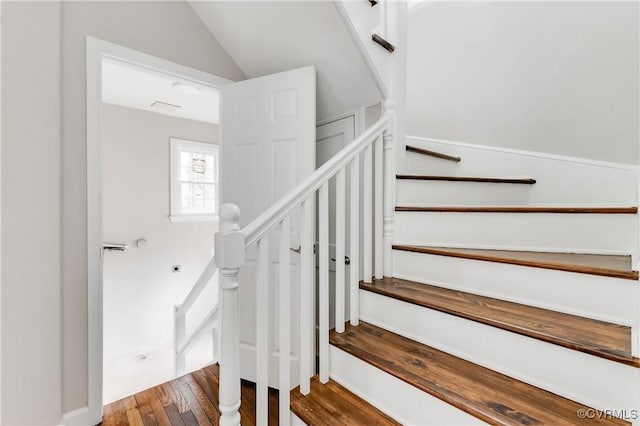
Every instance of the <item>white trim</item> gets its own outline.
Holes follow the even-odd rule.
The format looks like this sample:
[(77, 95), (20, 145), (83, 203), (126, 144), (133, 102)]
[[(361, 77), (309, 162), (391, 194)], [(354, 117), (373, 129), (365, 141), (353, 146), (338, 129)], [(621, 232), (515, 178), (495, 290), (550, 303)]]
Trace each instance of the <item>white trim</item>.
[(218, 215), (189, 215), (173, 216), (169, 216), (169, 220), (173, 223), (188, 222), (218, 222), (219, 220)]
[(83, 407), (64, 414), (63, 415), (59, 423), (60, 426), (82, 426), (87, 425), (92, 423), (89, 419), (89, 407)]
[(354, 121), (357, 121), (357, 119), (361, 109), (360, 109), (342, 114), (316, 122), (316, 128), (319, 127), (338, 121), (345, 119), (349, 117), (354, 117)]
[(102, 352), (102, 264), (100, 256), (100, 250), (102, 243), (102, 196), (101, 143), (101, 64), (103, 58), (109, 58), (138, 66), (153, 71), (174, 76), (185, 81), (189, 81), (219, 89), (232, 81), (211, 74), (92, 37), (86, 36), (86, 115), (87, 137), (87, 241), (88, 277), (88, 402), (86, 424), (99, 424), (102, 418)]
[(341, 0), (333, 0), (333, 3), (344, 24), (348, 31), (362, 58), (365, 62), (372, 76), (383, 99), (387, 99), (389, 96), (389, 91), (372, 59), (366, 50), (360, 37), (352, 22), (346, 9)]
[(601, 161), (581, 157), (577, 157), (555, 154), (533, 151), (515, 149), (477, 144), (431, 138), (406, 135), (406, 140), (415, 140), (451, 146), (456, 146), (473, 149), (506, 153), (525, 156), (542, 158), (581, 164), (585, 164), (602, 167), (626, 170), (637, 171), (640, 166), (630, 164)]

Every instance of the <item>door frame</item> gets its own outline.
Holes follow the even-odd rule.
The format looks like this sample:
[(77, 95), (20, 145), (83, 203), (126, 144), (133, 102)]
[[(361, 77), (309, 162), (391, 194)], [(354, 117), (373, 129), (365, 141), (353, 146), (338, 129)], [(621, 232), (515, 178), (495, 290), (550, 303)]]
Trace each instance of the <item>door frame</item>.
[(96, 38), (87, 35), (86, 40), (86, 116), (87, 206), (87, 259), (88, 321), (87, 325), (88, 351), (88, 405), (84, 413), (86, 417), (79, 412), (73, 424), (98, 424), (102, 418), (103, 397), (102, 393), (103, 377), (103, 328), (102, 271), (101, 248), (103, 241), (102, 223), (103, 215), (102, 189), (101, 138), (102, 70), (102, 59), (108, 58), (140, 67), (166, 75), (171, 75), (181, 80), (188, 81), (218, 89), (233, 81), (167, 60)]

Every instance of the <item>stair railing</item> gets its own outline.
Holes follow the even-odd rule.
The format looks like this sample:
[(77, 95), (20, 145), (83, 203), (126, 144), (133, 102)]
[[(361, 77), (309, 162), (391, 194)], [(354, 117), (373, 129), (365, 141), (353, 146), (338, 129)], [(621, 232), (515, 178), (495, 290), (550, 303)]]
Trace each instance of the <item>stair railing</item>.
[[(345, 282), (348, 281), (350, 304), (349, 320), (352, 325), (358, 325), (359, 300), (360, 258), (363, 264), (363, 278), (365, 282), (391, 274), (391, 247), (393, 227), (395, 156), (393, 151), (392, 114), (387, 103), (387, 113), (361, 135), (244, 228), (239, 228), (240, 209), (231, 203), (223, 205), (220, 212), (221, 228), (215, 236), (216, 263), (220, 269), (221, 305), (221, 330), (219, 400), (220, 425), (238, 425), (240, 421), (239, 409), (241, 398), (239, 334), (239, 271), (245, 260), (247, 249), (255, 244), (257, 255), (256, 319), (256, 424), (268, 424), (268, 398), (270, 346), (268, 304), (259, 302), (267, 300), (270, 291), (269, 274), (269, 235), (276, 230), (279, 238), (278, 261), (278, 306), (290, 306), (291, 291), (290, 274), (291, 247), (290, 242), (292, 220), (300, 220), (299, 287), (299, 318), (291, 318), (291, 309), (278, 309), (277, 317), (279, 354), (291, 354), (290, 332), (292, 320), (299, 323), (299, 367), (300, 391), (304, 396), (310, 392), (310, 380), (315, 359), (312, 349), (315, 340), (314, 307), (312, 303), (316, 279), (316, 266), (314, 260), (314, 206), (318, 192), (318, 256), (319, 377), (321, 384), (329, 381), (329, 180), (335, 176), (335, 224), (336, 263), (335, 330), (340, 333), (345, 331)], [(290, 356), (279, 356), (278, 367), (279, 409), (279, 424), (289, 424), (291, 379), (290, 374)], [(349, 205), (350, 246), (345, 245), (346, 201)], [(345, 252), (348, 248), (350, 259), (348, 277), (345, 268)], [(346, 200), (346, 174), (350, 177), (350, 199)], [(363, 220), (363, 233), (360, 233), (360, 216)], [(361, 240), (364, 253), (358, 255)], [(362, 178), (360, 172), (361, 160), (363, 169)]]
[(187, 337), (186, 330), (186, 315), (207, 285), (214, 277), (217, 273), (218, 269), (215, 263), (215, 258), (212, 258), (205, 268), (185, 299), (183, 303), (174, 307), (174, 372), (176, 377), (183, 376), (186, 372), (186, 353), (201, 336), (210, 331), (213, 336), (213, 357), (216, 358), (218, 336), (216, 331), (218, 326), (218, 304), (215, 304), (191, 334)]

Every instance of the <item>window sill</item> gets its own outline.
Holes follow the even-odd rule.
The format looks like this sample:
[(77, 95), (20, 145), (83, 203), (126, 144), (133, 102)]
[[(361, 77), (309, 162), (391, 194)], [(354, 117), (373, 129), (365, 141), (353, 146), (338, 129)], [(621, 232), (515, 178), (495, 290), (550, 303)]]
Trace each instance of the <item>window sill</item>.
[(219, 218), (217, 215), (184, 215), (180, 216), (169, 216), (169, 220), (173, 223), (186, 222), (218, 222)]

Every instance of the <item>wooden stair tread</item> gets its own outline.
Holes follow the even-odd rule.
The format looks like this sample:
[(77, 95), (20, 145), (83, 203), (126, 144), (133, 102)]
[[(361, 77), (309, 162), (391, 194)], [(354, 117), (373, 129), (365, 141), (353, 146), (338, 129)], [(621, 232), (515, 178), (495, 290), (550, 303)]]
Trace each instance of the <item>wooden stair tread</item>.
[(396, 278), (387, 277), (368, 283), (360, 282), (360, 288), (375, 293), (485, 324), (558, 345), (615, 361), (636, 366), (640, 365), (631, 353), (631, 327), (596, 320), (473, 294)]
[(419, 389), (491, 424), (498, 425), (523, 425), (544, 424), (557, 426), (586, 424), (593, 425), (630, 425), (626, 421), (616, 418), (581, 419), (577, 414), (580, 409), (588, 409), (588, 407), (478, 365), (366, 323), (362, 322), (357, 326), (347, 325), (344, 333), (338, 334), (333, 330), (330, 335), (331, 344)]
[(420, 154), (429, 156), (446, 160), (456, 162), (461, 162), (461, 157), (453, 156), (435, 151), (430, 150), (409, 145), (406, 145), (406, 151)]
[(457, 248), (450, 248), (407, 245), (394, 245), (392, 249), (404, 251), (477, 260), (494, 262), (572, 272), (634, 280), (638, 280), (638, 272), (631, 269), (631, 256), (584, 254), (539, 252)]
[(402, 180), (414, 180), (437, 181), (466, 182), (496, 183), (515, 184), (535, 184), (537, 180), (529, 178), (506, 178), (484, 177), (453, 176), (426, 175), (412, 174), (397, 174), (395, 179)]
[(402, 212), (456, 212), (463, 213), (467, 212), (486, 213), (551, 213), (574, 214), (636, 214), (638, 209), (636, 206), (628, 207), (565, 207), (543, 206), (396, 206), (395, 210)]
[(298, 387), (291, 391), (291, 409), (302, 421), (311, 426), (354, 425), (370, 426), (368, 425), (395, 426), (400, 424), (384, 413), (331, 379), (327, 384), (321, 384), (317, 375), (311, 379), (311, 392), (305, 396), (300, 393)]

